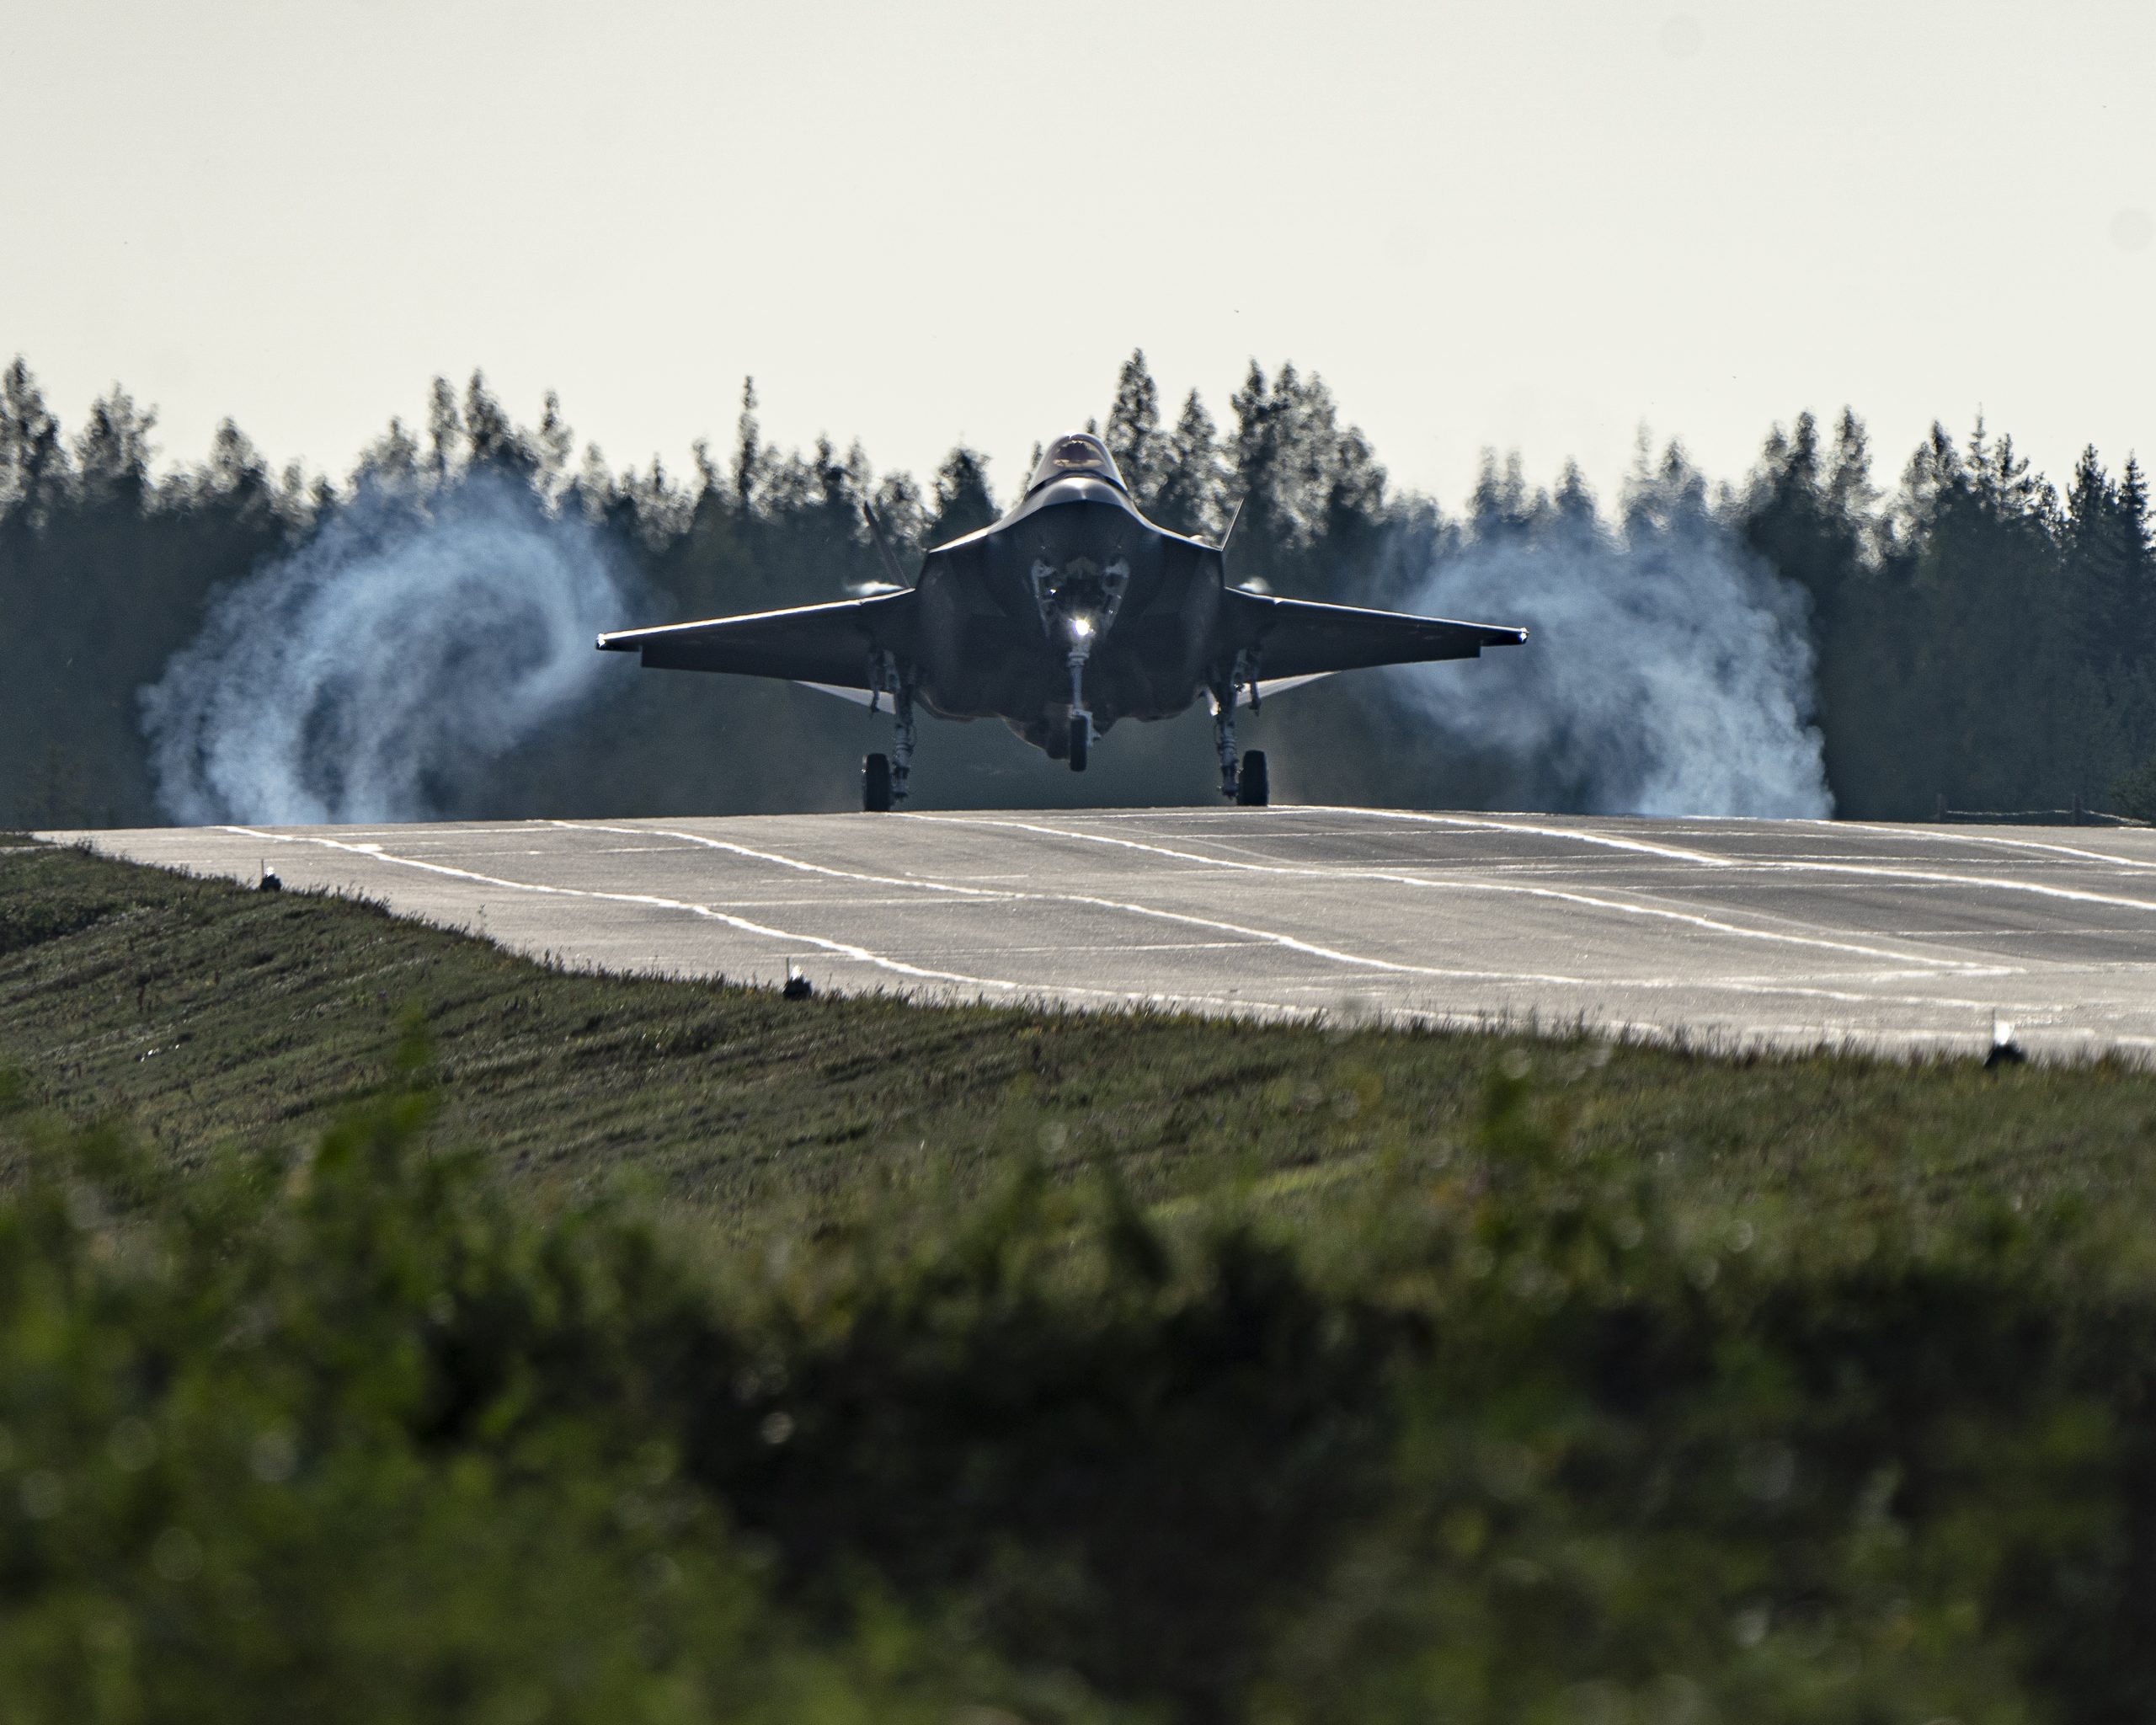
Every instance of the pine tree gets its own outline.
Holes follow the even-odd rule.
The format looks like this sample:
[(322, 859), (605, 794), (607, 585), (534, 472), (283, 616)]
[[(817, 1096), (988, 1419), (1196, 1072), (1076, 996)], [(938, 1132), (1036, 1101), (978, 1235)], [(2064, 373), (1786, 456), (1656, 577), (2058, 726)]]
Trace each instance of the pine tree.
[(482, 372), (475, 369), (467, 382), (463, 415), (469, 467), (495, 472), (526, 484), (536, 484), (543, 468), (543, 457), (531, 439), (518, 427), (487, 386)]
[(1165, 462), (1147, 512), (1159, 525), (1177, 532), (1193, 535), (1218, 535), (1225, 525), (1226, 473), (1218, 441), (1217, 429), (1195, 388), (1187, 397), (1174, 429), (1168, 437)]
[(568, 482), (568, 462), (574, 449), (574, 434), (563, 416), (558, 395), (550, 388), (543, 397), (542, 422), (535, 435), (524, 440), (536, 464), (536, 484), (550, 499), (558, 495)]
[(1242, 388), (1233, 398), (1237, 420), (1231, 449), (1243, 505), (1236, 531), (1239, 568), (1284, 590), (1333, 598), (1367, 590), (1374, 576), (1380, 542), (1389, 520), (1385, 473), (1359, 430), (1342, 425), (1334, 399), (1321, 377), (1305, 377), (1287, 362), (1270, 384), (1254, 360)]
[(757, 400), (752, 376), (744, 379), (732, 471), (734, 499), (737, 507), (745, 511), (755, 508), (766, 476), (767, 458), (761, 445), (759, 423), (755, 416)]
[(2125, 569), (2121, 585), (2121, 629), (2137, 664), (2156, 658), (2156, 521), (2152, 521), (2148, 483), (2136, 457), (2130, 455), (2116, 488), (2114, 506), (2118, 523)]
[(154, 451), (149, 438), (157, 421), (156, 409), (140, 410), (126, 392), (116, 386), (93, 403), (73, 450), (77, 483), (84, 503), (91, 509), (138, 513), (150, 490), (150, 467)]
[(399, 417), (392, 417), (384, 434), (364, 451), (351, 476), (355, 489), (363, 484), (403, 495), (417, 495), (421, 478), (420, 446)]
[(1173, 458), (1171, 446), (1160, 425), (1158, 393), (1141, 350), (1135, 350), (1120, 370), (1104, 439), (1139, 508), (1150, 515)]
[(2125, 633), (2132, 620), (2125, 545), (2122, 542), (2117, 493), (2092, 444), (2081, 451), (2068, 489), (2063, 541), (2063, 582), (2072, 645), (2082, 666), (2100, 671), (2113, 667), (2121, 657), (2138, 657)]
[(1282, 406), (1257, 360), (1251, 360), (1242, 387), (1230, 398), (1235, 420), (1228, 450), (1237, 498), (1235, 521), (1236, 579), (1260, 580), (1268, 586), (1279, 586), (1283, 565), (1294, 549), (1291, 520), (1284, 506), (1281, 442)]
[(0, 519), (19, 518), (26, 529), (32, 517), (39, 517), (67, 482), (70, 471), (58, 422), (47, 409), (39, 386), (19, 355), (0, 377)]
[(962, 444), (953, 450), (936, 473), (933, 497), (934, 507), (923, 534), (926, 543), (932, 547), (991, 524), (999, 515), (986, 476), (987, 457)]
[(429, 463), (431, 477), (436, 483), (446, 483), (462, 466), (465, 445), (464, 428), (454, 392), (446, 377), (437, 376), (431, 383), (429, 409)]

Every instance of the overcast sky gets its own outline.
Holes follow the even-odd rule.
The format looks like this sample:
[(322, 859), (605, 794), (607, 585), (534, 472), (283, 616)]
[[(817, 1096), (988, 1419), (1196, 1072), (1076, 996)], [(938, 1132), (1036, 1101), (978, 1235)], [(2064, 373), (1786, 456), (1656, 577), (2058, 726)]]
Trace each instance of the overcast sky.
[(1605, 491), (1622, 476), (1640, 426), (1682, 439), (1712, 474), (1741, 474), (1773, 421), (1851, 403), (1870, 420), (1888, 474), (1935, 416), (1962, 432), (1980, 409), (2061, 478), (2081, 444), (2156, 456), (2156, 4), (2134, 0), (1433, 3), (787, 4), (0, 0), (8, 167), (0, 179), (0, 353), (23, 353), (69, 423), (113, 380), (158, 406), (166, 452), (193, 458), (229, 414), (272, 455), (341, 472), (393, 413), (419, 416), (429, 377), (482, 367), (515, 412), (533, 418), (546, 387), (618, 467), (729, 437), (741, 377), (755, 374), (767, 431), (785, 442), (860, 436), (877, 465), (926, 470), (961, 437), (985, 450), (1006, 494), (1036, 438), (1105, 409), (1118, 362), (1142, 344), (1167, 397), (1198, 387), (1219, 419), (1250, 359), (1317, 370), (1400, 481), (1458, 504), (1484, 446), (1519, 450), (1538, 480), (1574, 457)]

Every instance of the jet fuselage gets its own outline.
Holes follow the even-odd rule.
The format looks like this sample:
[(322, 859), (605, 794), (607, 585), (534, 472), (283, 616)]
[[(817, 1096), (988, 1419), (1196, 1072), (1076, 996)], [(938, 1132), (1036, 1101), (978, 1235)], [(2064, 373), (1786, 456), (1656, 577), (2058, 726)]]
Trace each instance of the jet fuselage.
[[(1053, 479), (994, 526), (941, 548), (922, 570), (912, 664), (915, 697), (930, 713), (952, 718), (998, 717), (1055, 759), (1066, 756), (1075, 694), (1100, 733), (1121, 718), (1159, 719), (1184, 712), (1208, 686), (1225, 584), (1219, 551), (1148, 523), (1121, 489), (1096, 478)], [(1077, 692), (1072, 687), (1073, 656), (1081, 671)]]

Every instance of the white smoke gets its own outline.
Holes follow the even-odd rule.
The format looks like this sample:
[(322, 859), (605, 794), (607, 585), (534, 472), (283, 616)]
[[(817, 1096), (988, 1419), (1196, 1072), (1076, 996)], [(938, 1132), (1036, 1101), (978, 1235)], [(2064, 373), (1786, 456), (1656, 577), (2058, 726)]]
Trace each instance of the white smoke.
[(1529, 627), (1525, 646), (1492, 649), (1471, 676), (1441, 665), (1397, 672), (1392, 687), (1441, 728), (1449, 743), (1497, 761), (1513, 806), (1668, 815), (1824, 816), (1831, 812), (1819, 730), (1812, 724), (1814, 659), (1806, 625), (1806, 595), (1750, 553), (1707, 509), (1700, 483), (1673, 451), (1661, 473), (1634, 479), (1619, 526), (1605, 526), (1575, 478), (1552, 503), (1512, 512), (1488, 510), (1464, 538), (1434, 555), (1406, 598), (1412, 609), (1441, 616)]
[(141, 697), (159, 804), (178, 822), (340, 823), (428, 819), (510, 747), (590, 697), (606, 665), (591, 645), (596, 630), (619, 623), (627, 611), (621, 569), (598, 532), (576, 514), (556, 515), (518, 478), (479, 468), (424, 499), (368, 481), (294, 553), (221, 595), (202, 631)]

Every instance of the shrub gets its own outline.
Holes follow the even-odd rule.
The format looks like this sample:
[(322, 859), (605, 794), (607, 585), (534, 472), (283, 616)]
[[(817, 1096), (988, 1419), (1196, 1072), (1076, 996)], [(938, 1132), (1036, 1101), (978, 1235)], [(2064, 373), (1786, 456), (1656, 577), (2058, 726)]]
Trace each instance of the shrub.
[(1519, 1076), (1498, 1078), (1474, 1142), (1400, 1151), (1371, 1198), (1283, 1225), (1235, 1200), (1168, 1225), (1139, 1213), (1109, 1178), (1075, 1196), (1022, 1166), (993, 1203), (831, 1231), (717, 1262), (616, 1206), (539, 1213), (428, 1141), (424, 1097), (401, 1092), (346, 1119), (303, 1159), (238, 1162), (183, 1182), (109, 1134), (61, 1140), (16, 1114), (39, 1172), (0, 1210), (0, 1702), (10, 1719), (945, 1717), (963, 1705), (1047, 1717), (1313, 1719), (2117, 1719), (2148, 1712), (2156, 1663), (2138, 1616), (2156, 1565), (2156, 1431), (2148, 1418), (2156, 1316), (2145, 1283), (2079, 1220), (1971, 1203), (1951, 1231), (1870, 1236), (1681, 1204), (1639, 1170), (1578, 1155)]

